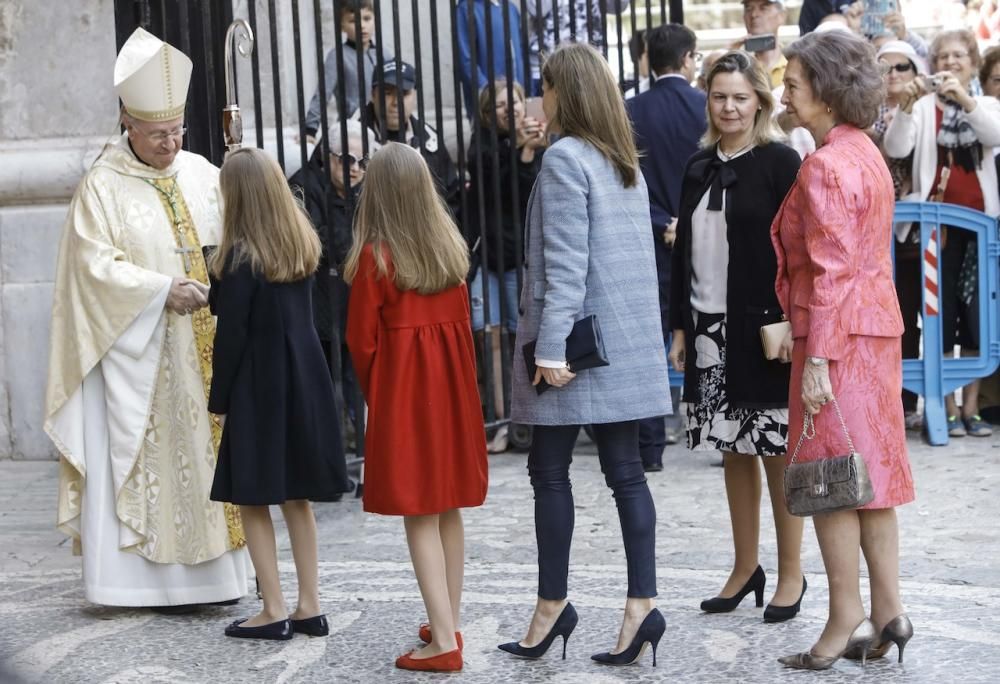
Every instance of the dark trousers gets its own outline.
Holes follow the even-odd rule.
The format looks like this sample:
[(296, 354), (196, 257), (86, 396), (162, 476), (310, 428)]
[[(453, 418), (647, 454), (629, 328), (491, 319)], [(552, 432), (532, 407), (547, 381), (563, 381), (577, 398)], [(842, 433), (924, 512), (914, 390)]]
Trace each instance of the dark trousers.
[[(538, 550), (539, 578), (538, 597), (549, 600), (561, 600), (567, 597), (567, 584), (570, 550), (574, 524), (574, 505), (569, 476), (572, 453), (580, 425), (566, 426), (535, 426), (528, 461), (528, 469), (534, 493), (536, 538)], [(628, 598), (647, 598), (656, 596), (655, 577), (655, 508), (646, 480), (638, 450), (638, 421), (592, 425), (604, 479), (612, 491), (618, 510), (627, 561)]]
[(940, 255), (940, 292), (939, 297), (943, 347), (946, 354), (951, 353), (953, 346), (958, 345), (965, 351), (979, 349), (978, 297), (974, 298), (971, 304), (966, 304), (962, 298), (963, 265), (965, 260), (967, 248), (972, 241), (972, 255), (977, 255), (977, 250), (974, 235), (968, 231), (942, 225), (942, 236), (946, 235), (946, 241)]
[(673, 410), (671, 415), (640, 419), (639, 423), (638, 441), (641, 460), (644, 466), (662, 466), (662, 457), (667, 441), (667, 432), (668, 428), (675, 436), (683, 431), (683, 421), (680, 412), (680, 403), (681, 387), (670, 387)]
[(658, 416), (638, 420), (638, 441), (641, 463), (645, 466), (653, 466), (662, 465), (662, 457), (666, 444), (665, 416)]
[[(917, 359), (920, 355), (920, 345), (921, 331), (917, 324), (920, 317), (922, 294), (920, 244), (908, 244), (902, 245), (896, 244), (896, 289), (904, 325), (904, 332), (902, 336), (902, 358), (907, 359)], [(904, 410), (908, 412), (916, 411), (918, 395), (903, 389), (902, 396)], [(920, 225), (915, 223), (911, 230), (919, 231)]]
[[(639, 419), (639, 449), (642, 463), (648, 467), (662, 465), (662, 455), (667, 442), (667, 425), (675, 435), (681, 428), (680, 416), (678, 412), (680, 393), (679, 388), (670, 388), (674, 411), (673, 415)], [(671, 281), (672, 248), (664, 243), (662, 236), (663, 227), (654, 227), (654, 252), (657, 271), (658, 289), (662, 331), (665, 347), (669, 348), (671, 336), (668, 311)]]

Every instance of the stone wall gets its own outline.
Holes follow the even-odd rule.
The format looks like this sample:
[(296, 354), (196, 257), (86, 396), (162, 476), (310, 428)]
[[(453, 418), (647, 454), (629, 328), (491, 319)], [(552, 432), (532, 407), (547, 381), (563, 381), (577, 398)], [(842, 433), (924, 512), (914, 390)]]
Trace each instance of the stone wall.
[(0, 458), (34, 459), (54, 457), (53, 449), (41, 430), (53, 274), (58, 240), (70, 194), (106, 137), (115, 131), (116, 104), (109, 69), (115, 57), (113, 0), (77, 0), (57, 3), (32, 0), (0, 0)]

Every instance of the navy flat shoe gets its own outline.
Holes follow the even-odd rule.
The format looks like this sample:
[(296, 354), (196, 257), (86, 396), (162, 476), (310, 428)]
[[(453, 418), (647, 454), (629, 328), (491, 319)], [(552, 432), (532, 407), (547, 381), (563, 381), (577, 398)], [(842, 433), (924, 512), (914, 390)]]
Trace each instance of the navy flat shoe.
[(292, 639), (293, 635), (291, 620), (287, 619), (264, 625), (253, 627), (243, 627), (242, 624), (247, 621), (245, 619), (236, 621), (225, 628), (225, 635), (230, 637), (271, 640), (287, 640)]
[(290, 621), (293, 632), (315, 637), (321, 637), (329, 635), (329, 626), (325, 613), (314, 617), (299, 620), (291, 619)]

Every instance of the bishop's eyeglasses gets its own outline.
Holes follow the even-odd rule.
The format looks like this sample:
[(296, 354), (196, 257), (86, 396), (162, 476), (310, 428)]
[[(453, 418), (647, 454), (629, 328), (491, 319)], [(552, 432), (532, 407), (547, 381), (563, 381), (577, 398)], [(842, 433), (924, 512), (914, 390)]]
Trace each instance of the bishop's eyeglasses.
[(186, 126), (181, 126), (168, 131), (156, 131), (152, 133), (148, 133), (137, 126), (132, 127), (149, 141), (158, 144), (162, 144), (171, 139), (175, 139), (183, 137), (188, 130)]

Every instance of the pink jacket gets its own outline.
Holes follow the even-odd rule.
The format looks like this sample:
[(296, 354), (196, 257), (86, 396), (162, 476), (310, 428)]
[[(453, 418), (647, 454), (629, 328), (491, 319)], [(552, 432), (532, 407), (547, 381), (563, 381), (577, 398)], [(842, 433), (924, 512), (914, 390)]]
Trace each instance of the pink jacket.
[(877, 147), (864, 132), (846, 124), (831, 129), (819, 150), (805, 159), (796, 180), (772, 223), (771, 234), (777, 258), (776, 294), (791, 324), (794, 339), (805, 338), (806, 355), (835, 360), (842, 356), (850, 335), (893, 337), (902, 335), (903, 325), (893, 279), (891, 250), (894, 191), (890, 174)]

